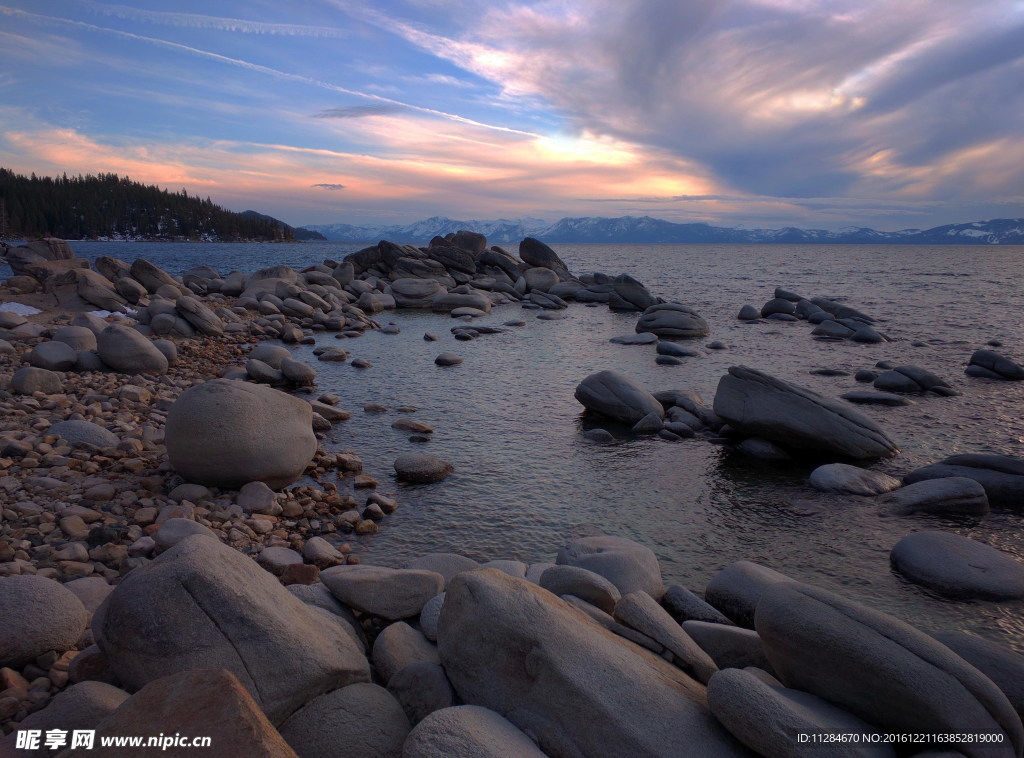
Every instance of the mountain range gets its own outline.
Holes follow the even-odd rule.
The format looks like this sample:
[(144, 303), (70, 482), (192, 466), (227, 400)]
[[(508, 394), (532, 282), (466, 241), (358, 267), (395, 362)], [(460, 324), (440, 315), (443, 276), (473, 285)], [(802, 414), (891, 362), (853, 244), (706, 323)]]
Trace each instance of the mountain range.
[(298, 228), (316, 232), (333, 241), (374, 241), (385, 239), (395, 242), (422, 244), (437, 235), (443, 236), (463, 229), (483, 233), (492, 243), (517, 242), (529, 235), (550, 243), (773, 243), (894, 244), (1024, 245), (1024, 219), (998, 219), (940, 226), (928, 229), (910, 229), (888, 232), (854, 226), (836, 231), (790, 227), (775, 229), (753, 229), (722, 227), (701, 223), (676, 223), (645, 216), (563, 218), (553, 223), (534, 218), (460, 221), (436, 216), (406, 225), (383, 225), (379, 226), (342, 224), (310, 225)]

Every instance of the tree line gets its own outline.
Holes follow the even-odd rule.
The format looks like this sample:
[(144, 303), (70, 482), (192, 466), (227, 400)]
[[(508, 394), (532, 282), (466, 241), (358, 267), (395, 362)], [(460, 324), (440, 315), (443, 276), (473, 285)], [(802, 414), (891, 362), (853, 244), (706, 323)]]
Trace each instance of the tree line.
[(151, 185), (145, 185), (111, 173), (50, 177), (25, 176), (0, 167), (0, 238), (23, 239), (51, 236), (74, 240), (116, 237), (135, 239), (254, 241), (293, 240), (292, 228), (274, 219), (231, 212), (213, 203), (211, 199), (189, 195), (186, 190), (176, 193)]

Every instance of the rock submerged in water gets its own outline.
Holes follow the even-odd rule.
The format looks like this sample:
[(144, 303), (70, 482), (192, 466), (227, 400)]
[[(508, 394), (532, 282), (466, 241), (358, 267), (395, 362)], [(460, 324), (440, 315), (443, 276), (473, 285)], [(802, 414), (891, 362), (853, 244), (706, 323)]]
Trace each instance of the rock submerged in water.
[(903, 485), (898, 479), (879, 472), (870, 471), (846, 464), (834, 463), (824, 465), (815, 469), (808, 479), (808, 484), (816, 489), (826, 492), (834, 492), (865, 496), (879, 495), (899, 488)]
[(971, 376), (1013, 381), (1019, 381), (1024, 380), (1024, 367), (991, 350), (977, 350), (972, 354), (965, 373)]
[(962, 599), (1013, 600), (1024, 598), (1024, 563), (1010, 555), (977, 541), (951, 533), (927, 530), (910, 534), (899, 541), (892, 549), (890, 559), (894, 568), (913, 582), (923, 585), (945, 596)]
[(742, 434), (760, 437), (777, 443), (788, 449), (865, 460), (895, 455), (900, 451), (886, 433), (871, 420), (847, 407), (804, 388), (782, 381), (757, 370), (741, 366), (729, 368), (729, 373), (720, 380), (714, 402), (714, 412)]
[(635, 329), (637, 333), (651, 333), (665, 339), (686, 339), (703, 337), (709, 335), (709, 328), (707, 322), (693, 309), (677, 303), (659, 303), (646, 308), (637, 323)]
[(287, 394), (261, 385), (223, 379), (215, 379), (195, 386), (182, 393), (172, 406), (167, 418), (165, 433), (168, 458), (172, 466), (186, 480), (199, 484), (236, 488), (253, 481), (261, 481), (276, 489), (296, 481), (315, 454), (317, 443), (312, 427), (312, 409), (309, 404)]
[(588, 376), (577, 386), (574, 397), (588, 410), (596, 412), (613, 420), (632, 425), (650, 414), (654, 414), (660, 418), (664, 418), (664, 409), (661, 403), (639, 383), (618, 372), (606, 370)]
[(891, 515), (907, 515), (915, 513), (983, 515), (989, 512), (990, 508), (985, 489), (975, 480), (964, 477), (949, 477), (940, 479), (924, 480), (908, 485), (879, 499), (879, 505), (884, 506)]
[(455, 470), (453, 465), (435, 456), (423, 453), (406, 453), (399, 456), (394, 463), (397, 478), (401, 481), (413, 483), (433, 483), (441, 481), (449, 476)]
[(950, 477), (964, 477), (973, 479), (983, 486), (990, 503), (1018, 507), (1024, 502), (1024, 460), (1015, 457), (991, 454), (963, 454), (951, 456), (937, 463), (914, 470), (904, 478), (906, 485), (925, 480)]

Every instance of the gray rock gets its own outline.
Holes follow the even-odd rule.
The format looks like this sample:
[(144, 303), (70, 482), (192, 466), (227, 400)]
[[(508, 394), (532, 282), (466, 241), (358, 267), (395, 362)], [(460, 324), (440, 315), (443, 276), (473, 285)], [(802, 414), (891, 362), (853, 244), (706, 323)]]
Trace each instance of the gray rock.
[[(433, 277), (450, 280), (443, 268), (433, 269), (428, 268), (429, 261), (415, 261), (416, 271), (425, 275), (430, 275), (430, 278), (400, 278), (393, 281), (391, 285), (392, 295), (398, 308), (430, 308), (435, 298), (447, 293), (446, 286)], [(401, 259), (400, 263), (406, 259)]]
[(818, 324), (812, 332), (813, 336), (841, 339), (845, 339), (850, 337), (854, 334), (854, 330), (846, 326), (831, 320), (825, 320)]
[(261, 361), (274, 369), (280, 369), (283, 360), (291, 357), (291, 352), (283, 347), (265, 342), (256, 345), (247, 355), (248, 358)]
[(924, 480), (951, 477), (965, 477), (973, 479), (983, 486), (991, 504), (1014, 506), (1024, 502), (1024, 460), (1009, 456), (986, 454), (965, 454), (952, 456), (937, 463), (913, 471), (903, 478), (907, 485)]
[(409, 664), (389, 678), (387, 688), (400, 704), (412, 725), (416, 725), (433, 712), (455, 706), (457, 701), (456, 694), (449, 681), (443, 667), (438, 663), (421, 662)]
[(620, 373), (613, 371), (601, 371), (585, 378), (576, 388), (575, 397), (587, 410), (597, 412), (614, 420), (631, 425), (636, 423), (646, 416), (653, 413), (660, 418), (664, 418), (664, 410), (660, 402), (640, 384)]
[(533, 267), (526, 270), (522, 275), (526, 284), (527, 292), (537, 291), (545, 293), (559, 283), (559, 275), (554, 271), (544, 267)]
[(421, 633), (405, 622), (400, 621), (389, 625), (382, 630), (375, 640), (372, 651), (372, 661), (378, 673), (386, 685), (392, 677), (407, 666), (416, 663), (427, 663), (440, 664), (436, 646)]
[[(98, 681), (84, 681), (72, 685), (57, 694), (46, 707), (29, 715), (18, 724), (18, 730), (38, 730), (44, 734), (51, 730), (62, 730), (69, 735), (75, 730), (94, 730), (101, 721), (115, 711), (130, 696), (127, 692), (112, 685)], [(32, 751), (18, 750), (16, 746), (16, 733), (12, 733), (0, 741), (0, 755), (24, 758), (40, 758), (54, 755), (53, 751), (46, 748), (42, 739), (40, 749)]]
[(643, 591), (659, 600), (664, 593), (660, 566), (654, 553), (647, 547), (626, 538), (600, 535), (575, 539), (558, 551), (556, 564), (582, 567), (606, 578), (624, 595), (637, 591)]
[(643, 311), (652, 306), (657, 304), (657, 300), (637, 279), (625, 274), (621, 274), (612, 281), (612, 289), (608, 301), (610, 309), (621, 311)]
[(487, 708), (469, 705), (440, 709), (432, 713), (425, 718), (411, 731), (403, 749), (402, 758), (545, 758), (545, 755), (530, 738), (502, 716)]
[(159, 554), (168, 550), (186, 538), (198, 534), (205, 535), (214, 539), (220, 539), (217, 534), (207, 527), (190, 519), (182, 518), (171, 518), (164, 522), (153, 536), (154, 542), (154, 551)]
[(769, 301), (761, 308), (760, 317), (767, 317), (776, 314), (792, 315), (796, 313), (796, 304), (792, 301), (785, 298), (777, 297)]
[(319, 608), (336, 616), (345, 625), (345, 629), (362, 650), (367, 650), (367, 641), (364, 630), (351, 610), (337, 599), (322, 583), (317, 582), (311, 585), (295, 584), (289, 585), (285, 588), (297, 598), (308, 605)]
[(547, 245), (533, 237), (526, 237), (519, 243), (519, 255), (522, 261), (534, 267), (544, 267), (558, 272), (569, 270), (561, 258)]
[(235, 674), (273, 723), (278, 723), (315, 695), (370, 678), (366, 659), (339, 622), (330, 622), (331, 616), (301, 602), (245, 555), (209, 537), (197, 535), (185, 539), (147, 565), (126, 575), (112, 594), (98, 624), (98, 643), (118, 678), (131, 690), (174, 672), (203, 668), (225, 668)]
[(672, 653), (675, 664), (701, 682), (706, 684), (710, 678), (718, 669), (714, 661), (652, 597), (645, 592), (639, 591), (623, 596), (615, 607), (613, 618), (652, 639)]
[(92, 330), (82, 326), (63, 326), (54, 331), (53, 340), (59, 342), (63, 342), (76, 351), (87, 350), (95, 350), (97, 346), (96, 335)]
[(247, 377), (255, 382), (272, 385), (283, 384), (285, 380), (283, 373), (278, 369), (273, 368), (264, 362), (256, 359), (250, 358), (245, 362), (245, 370)]
[(851, 391), (841, 395), (841, 398), (853, 403), (860, 404), (870, 404), (894, 407), (913, 405), (914, 401), (904, 396), (882, 392), (856, 391)]
[(441, 366), (452, 366), (461, 364), (464, 360), (459, 356), (450, 352), (444, 352), (435, 357), (435, 364)]
[(750, 457), (758, 460), (771, 462), (776, 461), (788, 461), (792, 460), (792, 455), (784, 449), (773, 442), (757, 437), (748, 437), (740, 442), (737, 446), (737, 450)]
[[(698, 755), (708, 757), (743, 754), (705, 710), (703, 687), (662, 659), (612, 634), (546, 591), (493, 570), (481, 569), (456, 576), (449, 586), (439, 628), (439, 654), (456, 692), (466, 703), (485, 706), (508, 718), (519, 728), (535, 737), (544, 753), (554, 756), (630, 755), (650, 757)], [(439, 711), (423, 721), (418, 730), (444, 711)]]
[(113, 590), (112, 586), (103, 577), (94, 575), (66, 582), (63, 586), (75, 595), (82, 603), (86, 610), (90, 614), (94, 613)]
[(220, 318), (200, 300), (192, 295), (178, 298), (175, 302), (175, 306), (179, 314), (195, 328), (199, 333), (210, 336), (217, 336), (224, 333), (224, 326)]
[(372, 683), (356, 683), (313, 698), (280, 726), (280, 734), (297, 755), (303, 758), (332, 758), (342, 751), (346, 758), (401, 758), (403, 745), (410, 731), (410, 724), (400, 704), (386, 689)]
[(167, 285), (178, 287), (178, 282), (165, 271), (146, 259), (138, 258), (130, 265), (130, 275), (141, 283), (149, 292), (154, 293), (162, 286)]
[(927, 530), (913, 533), (900, 540), (891, 550), (890, 559), (894, 568), (913, 582), (923, 585), (943, 595), (960, 599), (1012, 600), (1024, 598), (1024, 563), (1011, 555), (974, 540), (951, 533)]
[(693, 309), (677, 303), (659, 303), (646, 308), (637, 323), (635, 329), (638, 333), (643, 332), (653, 333), (663, 339), (686, 339), (703, 337), (709, 335), (709, 328), (707, 322)]
[(321, 572), (320, 577), (322, 583), (343, 603), (357, 610), (392, 620), (398, 620), (417, 616), (428, 601), (444, 590), (445, 584), (444, 576), (432, 571), (417, 569), (398, 569), (359, 564), (332, 567)]
[(898, 367), (880, 374), (873, 384), (875, 388), (883, 391), (894, 392), (920, 393), (935, 390), (939, 388), (949, 388), (948, 383), (929, 371), (916, 366), (908, 365)]
[(726, 616), (684, 587), (677, 585), (671, 585), (666, 590), (662, 603), (666, 610), (677, 622), (682, 623), (689, 620), (704, 621), (717, 624), (728, 624), (732, 623)]
[(49, 427), (46, 433), (59, 436), (73, 447), (100, 448), (116, 447), (120, 441), (118, 437), (107, 429), (92, 422), (83, 420), (69, 420), (59, 422)]
[(768, 589), (757, 608), (756, 626), (772, 666), (787, 687), (809, 692), (861, 718), (884, 731), (950, 733), (1004, 733), (1004, 742), (995, 747), (990, 743), (957, 745), (966, 756), (1019, 756), (1024, 742), (1024, 728), (1004, 695), (989, 679), (935, 640), (895, 618), (808, 585), (787, 582)]
[(766, 657), (759, 637), (755, 631), (738, 627), (730, 624), (722, 624), (691, 620), (682, 622), (682, 628), (711, 658), (719, 669), (756, 667), (766, 670), (770, 669), (770, 665)]
[(448, 477), (455, 470), (453, 465), (437, 457), (423, 453), (413, 453), (401, 454), (394, 462), (394, 466), (397, 478), (401, 481), (416, 483), (431, 483), (438, 482)]
[(419, 618), (419, 626), (425, 637), (432, 642), (437, 642), (437, 629), (441, 610), (443, 607), (445, 593), (441, 592), (425, 604), (421, 610)]
[(993, 351), (987, 350), (977, 350), (972, 354), (966, 371), (968, 375), (998, 379), (1016, 381), (1024, 380), (1024, 367), (1005, 357)]
[(649, 413), (634, 424), (631, 430), (634, 434), (655, 434), (661, 431), (665, 425), (662, 417), (655, 413)]
[(712, 714), (738, 739), (759, 755), (793, 758), (885, 758), (896, 755), (893, 749), (879, 739), (879, 743), (834, 742), (830, 743), (799, 742), (798, 734), (815, 735), (834, 732), (860, 735), (877, 734), (875, 729), (860, 719), (809, 693), (767, 685), (747, 671), (731, 668), (717, 672), (708, 684), (708, 701)]
[(1003, 692), (1018, 715), (1024, 718), (1024, 657), (1007, 646), (960, 631), (942, 631), (932, 636), (992, 680)]
[(857, 459), (872, 459), (896, 454), (898, 449), (881, 428), (869, 419), (845, 406), (809, 390), (787, 383), (756, 370), (741, 366), (729, 368), (729, 373), (720, 380), (714, 403), (714, 412), (739, 432), (773, 441), (789, 449), (810, 450), (817, 454), (836, 455)]
[(432, 300), (431, 309), (435, 312), (450, 312), (456, 308), (463, 307), (475, 308), (489, 313), (492, 305), (490, 298), (484, 292), (475, 291), (466, 293), (452, 292), (439, 295)]
[(742, 306), (737, 317), (739, 320), (750, 321), (757, 320), (760, 316), (760, 311), (753, 305), (745, 304), (747, 305)]
[(823, 492), (833, 492), (865, 496), (876, 496), (902, 487), (901, 481), (880, 472), (869, 471), (855, 466), (839, 463), (821, 465), (813, 471), (808, 479), (808, 485)]
[(524, 579), (528, 568), (526, 564), (520, 561), (501, 559), (484, 562), (481, 566), (483, 568), (490, 568), (495, 569), (515, 578)]
[(591, 442), (602, 443), (606, 443), (614, 441), (614, 437), (611, 433), (604, 429), (598, 428), (594, 428), (583, 431), (580, 436)]
[(88, 613), (79, 599), (55, 580), (34, 575), (24, 574), (0, 578), (0, 617), (5, 620), (0, 626), (0, 668), (7, 667), (19, 669), (39, 656), (51, 650), (63, 653), (74, 646), (85, 629), (88, 621)]
[(643, 333), (641, 334), (623, 335), (610, 338), (609, 342), (614, 344), (629, 345), (644, 345), (658, 343), (658, 335), (651, 333)]
[(45, 394), (56, 394), (63, 391), (61, 377), (55, 372), (45, 369), (27, 366), (16, 370), (11, 379), (10, 386), (13, 391), (19, 394), (28, 395), (38, 392)]
[(578, 566), (555, 565), (545, 571), (540, 577), (539, 586), (556, 595), (573, 595), (599, 608), (608, 614), (612, 614), (621, 597), (617, 588), (603, 576)]
[(431, 571), (442, 575), (446, 584), (456, 575), (464, 571), (468, 571), (481, 567), (478, 562), (462, 555), (451, 553), (429, 553), (411, 560), (406, 564), (405, 568)]
[(168, 368), (168, 361), (162, 352), (147, 338), (134, 329), (117, 324), (111, 324), (99, 335), (97, 341), (97, 353), (104, 364), (121, 373), (138, 374), (152, 373), (165, 374)]
[(316, 383), (316, 371), (306, 363), (288, 358), (281, 360), (280, 370), (285, 379), (298, 386), (310, 386)]
[(740, 561), (728, 565), (713, 577), (708, 584), (705, 591), (706, 601), (737, 624), (751, 629), (754, 625), (755, 611), (762, 596), (768, 589), (777, 584), (794, 582), (794, 580), (770, 568), (748, 561)]
[(293, 549), (278, 545), (263, 548), (257, 556), (257, 563), (272, 574), (282, 576), (289, 566), (296, 565), (300, 566), (304, 563), (302, 555)]
[(76, 364), (78, 355), (76, 350), (61, 341), (46, 341), (38, 344), (28, 353), (27, 358), (30, 365), (39, 368), (52, 371), (64, 371), (70, 369)]
[(924, 480), (909, 485), (879, 499), (878, 504), (894, 515), (906, 515), (917, 513), (984, 515), (990, 511), (988, 499), (984, 487), (975, 480), (964, 477), (950, 477), (940, 479)]
[(183, 478), (194, 483), (232, 488), (254, 481), (263, 481), (274, 489), (286, 486), (299, 478), (316, 451), (317, 441), (312, 429), (312, 408), (308, 403), (279, 391), (258, 385), (223, 379), (216, 379), (191, 387), (179, 396), (168, 414), (165, 431), (167, 453), (171, 464)]

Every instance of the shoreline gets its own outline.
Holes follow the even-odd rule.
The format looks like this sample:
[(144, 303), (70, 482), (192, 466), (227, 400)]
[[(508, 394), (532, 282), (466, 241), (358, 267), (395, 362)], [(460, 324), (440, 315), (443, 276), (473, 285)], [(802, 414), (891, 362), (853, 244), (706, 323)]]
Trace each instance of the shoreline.
[[(322, 682), (306, 685), (301, 694), (291, 693), (287, 702), (297, 703), (296, 697), (312, 700), (324, 690), (341, 692), (376, 673), (376, 681), (388, 685), (409, 721), (411, 710), (430, 724), (427, 716), (411, 706), (426, 691), (442, 694), (431, 701), (437, 714), (458, 703), (450, 688), (453, 683), (462, 702), (481, 702), (499, 713), (505, 709), (479, 692), (474, 677), (503, 681), (501, 673), (461, 670), (454, 641), (446, 645), (444, 632), (431, 641), (427, 605), (433, 600), (432, 614), (449, 605), (434, 600), (446, 582), (456, 575), (442, 559), (423, 557), (432, 568), (414, 569), (414, 573), (360, 566), (358, 551), (331, 535), (372, 532), (398, 504), (389, 494), (368, 497), (361, 513), (351, 492), (368, 489), (369, 479), (359, 479), (361, 466), (357, 453), (328, 454), (320, 444), (333, 424), (343, 423), (348, 413), (332, 406), (342, 399), (322, 396), (315, 401), (307, 390), (315, 386), (315, 371), (270, 349), (275, 338), (294, 343), (307, 342), (325, 331), (357, 338), (366, 329), (380, 328), (372, 316), (406, 300), (406, 307), (439, 307), (466, 318), (458, 327), (472, 340), (473, 319), (503, 303), (528, 302), (538, 314), (555, 317), (569, 305), (562, 299), (585, 299), (587, 293), (624, 299), (634, 311), (669, 321), (658, 328), (690, 330), (696, 336), (703, 330), (698, 313), (671, 308), (659, 310), (657, 301), (636, 281), (595, 281), (588, 283), (572, 276), (559, 259), (529, 261), (528, 271), (519, 271), (524, 291), (519, 291), (519, 282), (503, 283), (498, 270), (511, 280), (515, 258), (506, 253), (481, 249), (473, 253), (451, 245), (431, 244), (435, 257), (418, 255), (414, 249), (386, 243), (349, 255), (342, 264), (318, 266), (300, 274), (284, 266), (262, 272), (251, 281), (245, 278), (231, 284), (216, 272), (187, 272), (179, 281), (151, 265), (109, 268), (122, 275), (100, 294), (103, 299), (133, 293), (148, 305), (141, 332), (151, 346), (146, 331), (172, 341), (178, 361), (165, 366), (162, 373), (63, 370), (59, 373), (60, 391), (11, 395), (4, 387), (3, 405), (8, 412), (0, 437), (6, 446), (0, 453), (0, 488), (15, 501), (3, 510), (6, 551), (0, 546), (1, 570), (8, 574), (16, 566), (18, 576), (32, 574), (45, 579), (97, 578), (120, 587), (131, 576), (130, 586), (145, 587), (145, 578), (187, 563), (191, 554), (213, 556), (231, 562), (221, 550), (208, 545), (210, 529), (218, 539), (216, 543), (257, 558), (238, 565), (238, 571), (287, 605), (278, 589), (283, 585), (320, 588), (316, 596), (304, 590), (292, 591), (307, 603), (327, 609), (346, 622), (348, 630), (339, 627), (357, 648), (345, 663), (332, 662), (350, 673), (328, 685)], [(482, 596), (490, 598), (507, 612), (540, 603), (548, 623), (568, 624), (566, 635), (582, 634), (588, 646), (619, 661), (624, 655), (630, 666), (665, 673), (664, 663), (654, 663), (651, 653), (661, 653), (662, 659), (674, 661), (671, 707), (691, 713), (691, 727), (707, 741), (709, 753), (741, 754), (739, 743), (721, 731), (723, 722), (739, 740), (751, 746), (741, 714), (778, 696), (774, 691), (762, 692), (752, 681), (731, 682), (728, 677), (718, 680), (729, 694), (716, 705), (713, 697), (708, 716), (708, 694), (703, 690), (718, 670), (742, 670), (708, 661), (709, 651), (679, 630), (679, 621), (709, 623), (720, 628), (693, 631), (713, 633), (703, 644), (713, 647), (728, 638), (726, 648), (761, 649), (762, 641), (743, 634), (743, 643), (733, 640), (721, 611), (750, 627), (757, 602), (775, 584), (792, 581), (764, 567), (731, 565), (722, 571), (716, 609), (697, 598), (674, 591), (677, 601), (665, 601), (658, 563), (648, 549), (625, 540), (608, 551), (627, 554), (610, 570), (586, 559), (595, 543), (579, 540), (580, 556), (559, 556), (558, 565), (574, 566), (587, 573), (557, 571), (545, 580), (544, 576), (555, 564), (528, 566), (515, 561), (497, 561), (482, 573), (471, 571), (455, 585), (464, 614), (446, 611), (452, 640), (473, 636), (465, 612), (481, 626), (484, 619), (465, 610)], [(293, 389), (292, 397), (305, 397), (312, 429), (318, 429), (319, 440), (314, 438), (312, 479), (329, 478), (339, 471), (339, 485), (329, 481), (320, 485), (292, 484), (308, 470), (306, 459), (278, 495), (265, 485), (219, 488), (179, 482), (168, 458), (167, 419), (179, 396), (224, 375), (230, 379), (255, 379)], [(26, 693), (8, 724), (18, 723), (37, 712), (70, 682), (81, 684), (114, 676), (118, 682), (133, 681), (135, 690), (145, 682), (127, 674), (123, 664), (112, 657), (119, 646), (113, 641), (118, 633), (131, 634), (131, 629), (115, 629), (103, 617), (105, 610), (58, 655), (41, 654), (5, 680), (6, 689)], [(647, 399), (646, 389), (624, 386), (616, 376), (592, 381), (590, 376), (576, 393), (586, 407), (612, 415), (611, 407), (625, 406), (632, 411), (618, 421), (631, 425), (647, 424), (650, 433), (680, 435), (688, 425), (690, 437), (697, 433), (717, 439), (723, 426), (715, 411), (727, 412), (716, 397), (714, 407), (682, 397)], [(0, 356), (0, 372), (4, 377), (57, 328), (69, 325), (71, 311), (29, 316), (22, 325), (4, 327), (17, 334), (10, 351)], [(97, 421), (109, 432), (116, 429), (117, 443), (107, 446), (71, 445), (45, 434), (52, 421)], [(51, 286), (65, 304), (97, 293), (81, 281), (67, 281), (57, 272)], [(1020, 754), (1020, 737), (997, 695), (986, 689), (986, 704)], [(860, 607), (801, 589), (786, 602), (838, 603), (849, 618), (865, 624)], [(275, 730), (294, 709), (283, 705), (269, 705), (262, 699), (256, 704), (271, 721), (262, 732), (263, 738), (273, 743)], [(430, 688), (419, 678), (405, 689), (390, 686), (390, 680), (412, 665), (430, 665)], [(653, 738), (625, 730), (616, 734), (635, 750), (642, 745), (656, 754), (673, 754), (671, 744), (646, 741)], [(416, 460), (405, 475), (413, 481), (436, 481), (446, 475), (433, 461)], [(420, 582), (426, 582), (409, 605), (397, 610), (379, 605), (376, 592), (404, 594)], [(786, 654), (777, 644), (772, 655), (756, 659), (779, 675), (786, 669)], [(80, 585), (88, 611), (99, 611), (100, 595), (109, 595), (94, 582), (87, 588)], [(543, 726), (517, 724), (550, 751), (558, 743), (554, 733), (542, 738)], [(634, 572), (638, 564), (647, 582), (615, 581), (614, 575), (625, 566)], [(388, 286), (379, 286), (384, 274), (375, 266), (422, 274), (422, 278), (392, 275)], [(551, 666), (559, 665), (561, 651), (548, 649), (544, 635), (531, 639), (545, 649)], [(940, 646), (945, 668), (963, 677), (957, 658)], [(319, 359), (332, 352), (335, 360), (346, 360), (344, 341), (324, 349)], [(921, 633), (902, 625), (899, 633), (909, 635), (907, 646), (924, 645)], [(465, 270), (484, 259), (493, 270), (482, 278)], [(265, 346), (263, 361), (249, 357), (243, 368), (247, 345)], [(360, 646), (370, 642), (372, 667), (358, 662)], [(866, 456), (888, 454), (885, 439), (877, 439)], [(787, 670), (786, 684), (809, 686), (800, 674)], [(573, 612), (560, 605), (556, 596), (578, 598)], [(587, 742), (567, 721), (560, 727), (575, 735), (577, 747)], [(958, 726), (952, 713), (941, 713), (936, 723)], [(219, 578), (206, 579), (212, 597), (219, 597)], [(654, 601), (653, 607), (639, 594), (619, 610), (622, 599), (639, 591)], [(549, 591), (555, 599), (523, 585), (530, 580)], [(105, 648), (94, 645), (96, 632), (111, 637)], [(607, 713), (608, 703), (588, 701), (596, 713)], [(81, 326), (98, 338), (107, 325)], [(655, 607), (672, 614), (676, 626), (668, 625)], [(762, 381), (755, 376), (736, 374), (737, 381)], [(745, 708), (734, 708), (738, 698), (752, 698)], [(122, 278), (133, 278), (143, 289), (120, 283)], [(695, 710), (691, 711), (678, 698), (683, 691)], [(378, 484), (385, 479), (384, 472), (370, 472)], [(440, 660), (433, 649), (434, 641), (440, 643)], [(130, 615), (134, 606), (126, 600), (125, 613)], [(51, 682), (44, 692), (40, 687), (44, 678)], [(332, 578), (317, 583), (321, 573)], [(412, 434), (430, 434), (411, 427)], [(744, 419), (729, 419), (737, 427)], [(591, 625), (602, 628), (602, 633), (593, 632)], [(348, 292), (343, 299), (333, 291)], [(464, 570), (476, 568), (463, 562)], [(604, 610), (604, 617), (590, 609)], [(339, 601), (349, 606), (338, 610)], [(486, 668), (484, 659), (475, 666)], [(696, 432), (690, 418), (698, 421)], [(837, 319), (851, 317), (835, 313)], [(80, 655), (68, 656), (76, 648)]]

